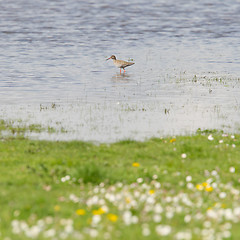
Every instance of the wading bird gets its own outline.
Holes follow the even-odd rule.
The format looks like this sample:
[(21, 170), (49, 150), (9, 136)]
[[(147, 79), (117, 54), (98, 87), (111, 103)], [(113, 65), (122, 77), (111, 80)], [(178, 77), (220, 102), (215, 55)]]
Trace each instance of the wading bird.
[(115, 56), (116, 55), (113, 55), (107, 59), (106, 60), (112, 59), (115, 66), (119, 68), (120, 68), (120, 72), (121, 74), (121, 69), (123, 69), (125, 73), (125, 69), (125, 68), (134, 64), (136, 63), (130, 62), (129, 62), (121, 60), (117, 60)]

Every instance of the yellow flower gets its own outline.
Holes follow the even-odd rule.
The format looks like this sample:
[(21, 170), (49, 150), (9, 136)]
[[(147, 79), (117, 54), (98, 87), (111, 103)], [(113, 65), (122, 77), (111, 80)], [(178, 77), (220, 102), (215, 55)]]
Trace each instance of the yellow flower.
[(208, 186), (208, 183), (207, 182), (203, 182), (202, 184), (204, 187)]
[(196, 189), (200, 191), (204, 189), (202, 188), (204, 188), (202, 184), (197, 184), (196, 187)]
[(209, 186), (207, 186), (206, 188), (205, 186), (205, 191), (209, 192), (213, 191), (213, 187)]
[(155, 191), (151, 189), (150, 191), (149, 189), (149, 194), (151, 195), (155, 193)]
[(221, 206), (222, 208), (226, 208), (227, 207), (226, 204), (223, 203)]
[(98, 208), (100, 209), (94, 210), (93, 209), (92, 214), (95, 215), (101, 215), (105, 213), (105, 212), (102, 208)]
[(139, 167), (141, 165), (137, 162), (135, 162), (131, 164), (133, 165), (131, 166), (135, 167)]
[(60, 211), (60, 206), (59, 205), (55, 205), (54, 208), (54, 209), (56, 212)]
[(174, 138), (170, 140), (170, 143), (176, 142), (176, 139)]
[(126, 203), (130, 203), (131, 201), (131, 199), (127, 197), (128, 198), (125, 198)]
[(110, 221), (115, 222), (118, 220), (118, 216), (114, 214), (109, 213), (107, 216), (107, 217)]
[(83, 209), (77, 209), (76, 212), (77, 215), (85, 215), (86, 213), (87, 212)]

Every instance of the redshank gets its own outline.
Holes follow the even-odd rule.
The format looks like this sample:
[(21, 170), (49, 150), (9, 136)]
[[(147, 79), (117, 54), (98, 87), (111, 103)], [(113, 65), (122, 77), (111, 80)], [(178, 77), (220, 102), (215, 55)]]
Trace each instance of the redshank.
[(129, 62), (121, 60), (117, 60), (115, 56), (116, 55), (112, 55), (112, 56), (105, 60), (113, 59), (113, 62), (116, 67), (120, 68), (120, 72), (121, 74), (121, 69), (123, 69), (125, 73), (125, 69), (125, 68), (134, 64), (136, 63), (130, 62)]

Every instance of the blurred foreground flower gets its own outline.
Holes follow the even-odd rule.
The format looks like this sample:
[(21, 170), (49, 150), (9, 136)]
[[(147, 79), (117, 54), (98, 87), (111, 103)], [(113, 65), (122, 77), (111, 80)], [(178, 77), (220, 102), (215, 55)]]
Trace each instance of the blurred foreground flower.
[(208, 141), (209, 140), (211, 141), (215, 139), (213, 137), (211, 133), (208, 137)]
[(139, 167), (141, 165), (137, 162), (135, 162), (131, 164), (133, 165), (131, 166), (135, 167)]
[(105, 213), (106, 211), (105, 212), (103, 208), (98, 208), (100, 209), (94, 210), (93, 209), (92, 214), (95, 215), (101, 215)]
[(162, 236), (166, 236), (170, 234), (171, 232), (171, 227), (168, 225), (160, 225), (156, 226), (156, 231), (158, 235)]
[(77, 209), (76, 212), (77, 215), (85, 215), (86, 213), (87, 212), (83, 209)]
[(213, 190), (213, 187), (209, 186), (206, 186), (205, 189), (205, 191), (210, 192), (214, 191)]
[(118, 216), (114, 214), (109, 213), (107, 216), (108, 219), (112, 222), (116, 222), (118, 220)]
[(55, 205), (54, 208), (54, 209), (56, 212), (60, 211), (60, 206), (59, 205)]

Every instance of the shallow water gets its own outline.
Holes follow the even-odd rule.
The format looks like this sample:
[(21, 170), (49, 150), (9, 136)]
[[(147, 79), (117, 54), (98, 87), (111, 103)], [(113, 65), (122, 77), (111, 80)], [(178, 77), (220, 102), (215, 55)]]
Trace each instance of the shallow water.
[[(239, 131), (240, 107), (240, 55), (239, 32), (240, 14), (240, 1), (183, 1), (147, 0), (135, 1), (82, 1), (71, 0), (67, 1), (22, 0), (16, 1), (9, 1), (0, 1), (1, 20), (0, 25), (0, 43), (2, 47), (0, 55), (0, 117), (6, 119), (23, 120), (28, 123), (40, 123), (44, 125), (63, 127), (68, 132), (56, 134), (50, 136), (44, 133), (34, 137), (52, 139), (76, 139), (108, 142), (126, 138), (142, 140), (149, 137), (156, 136), (192, 133), (198, 128), (219, 128), (233, 132)], [(123, 60), (133, 59), (136, 64), (126, 69), (126, 74), (120, 74), (111, 61), (104, 60), (112, 54)], [(40, 104), (48, 107), (42, 111)], [(51, 108), (52, 103), (56, 104), (56, 109)]]

